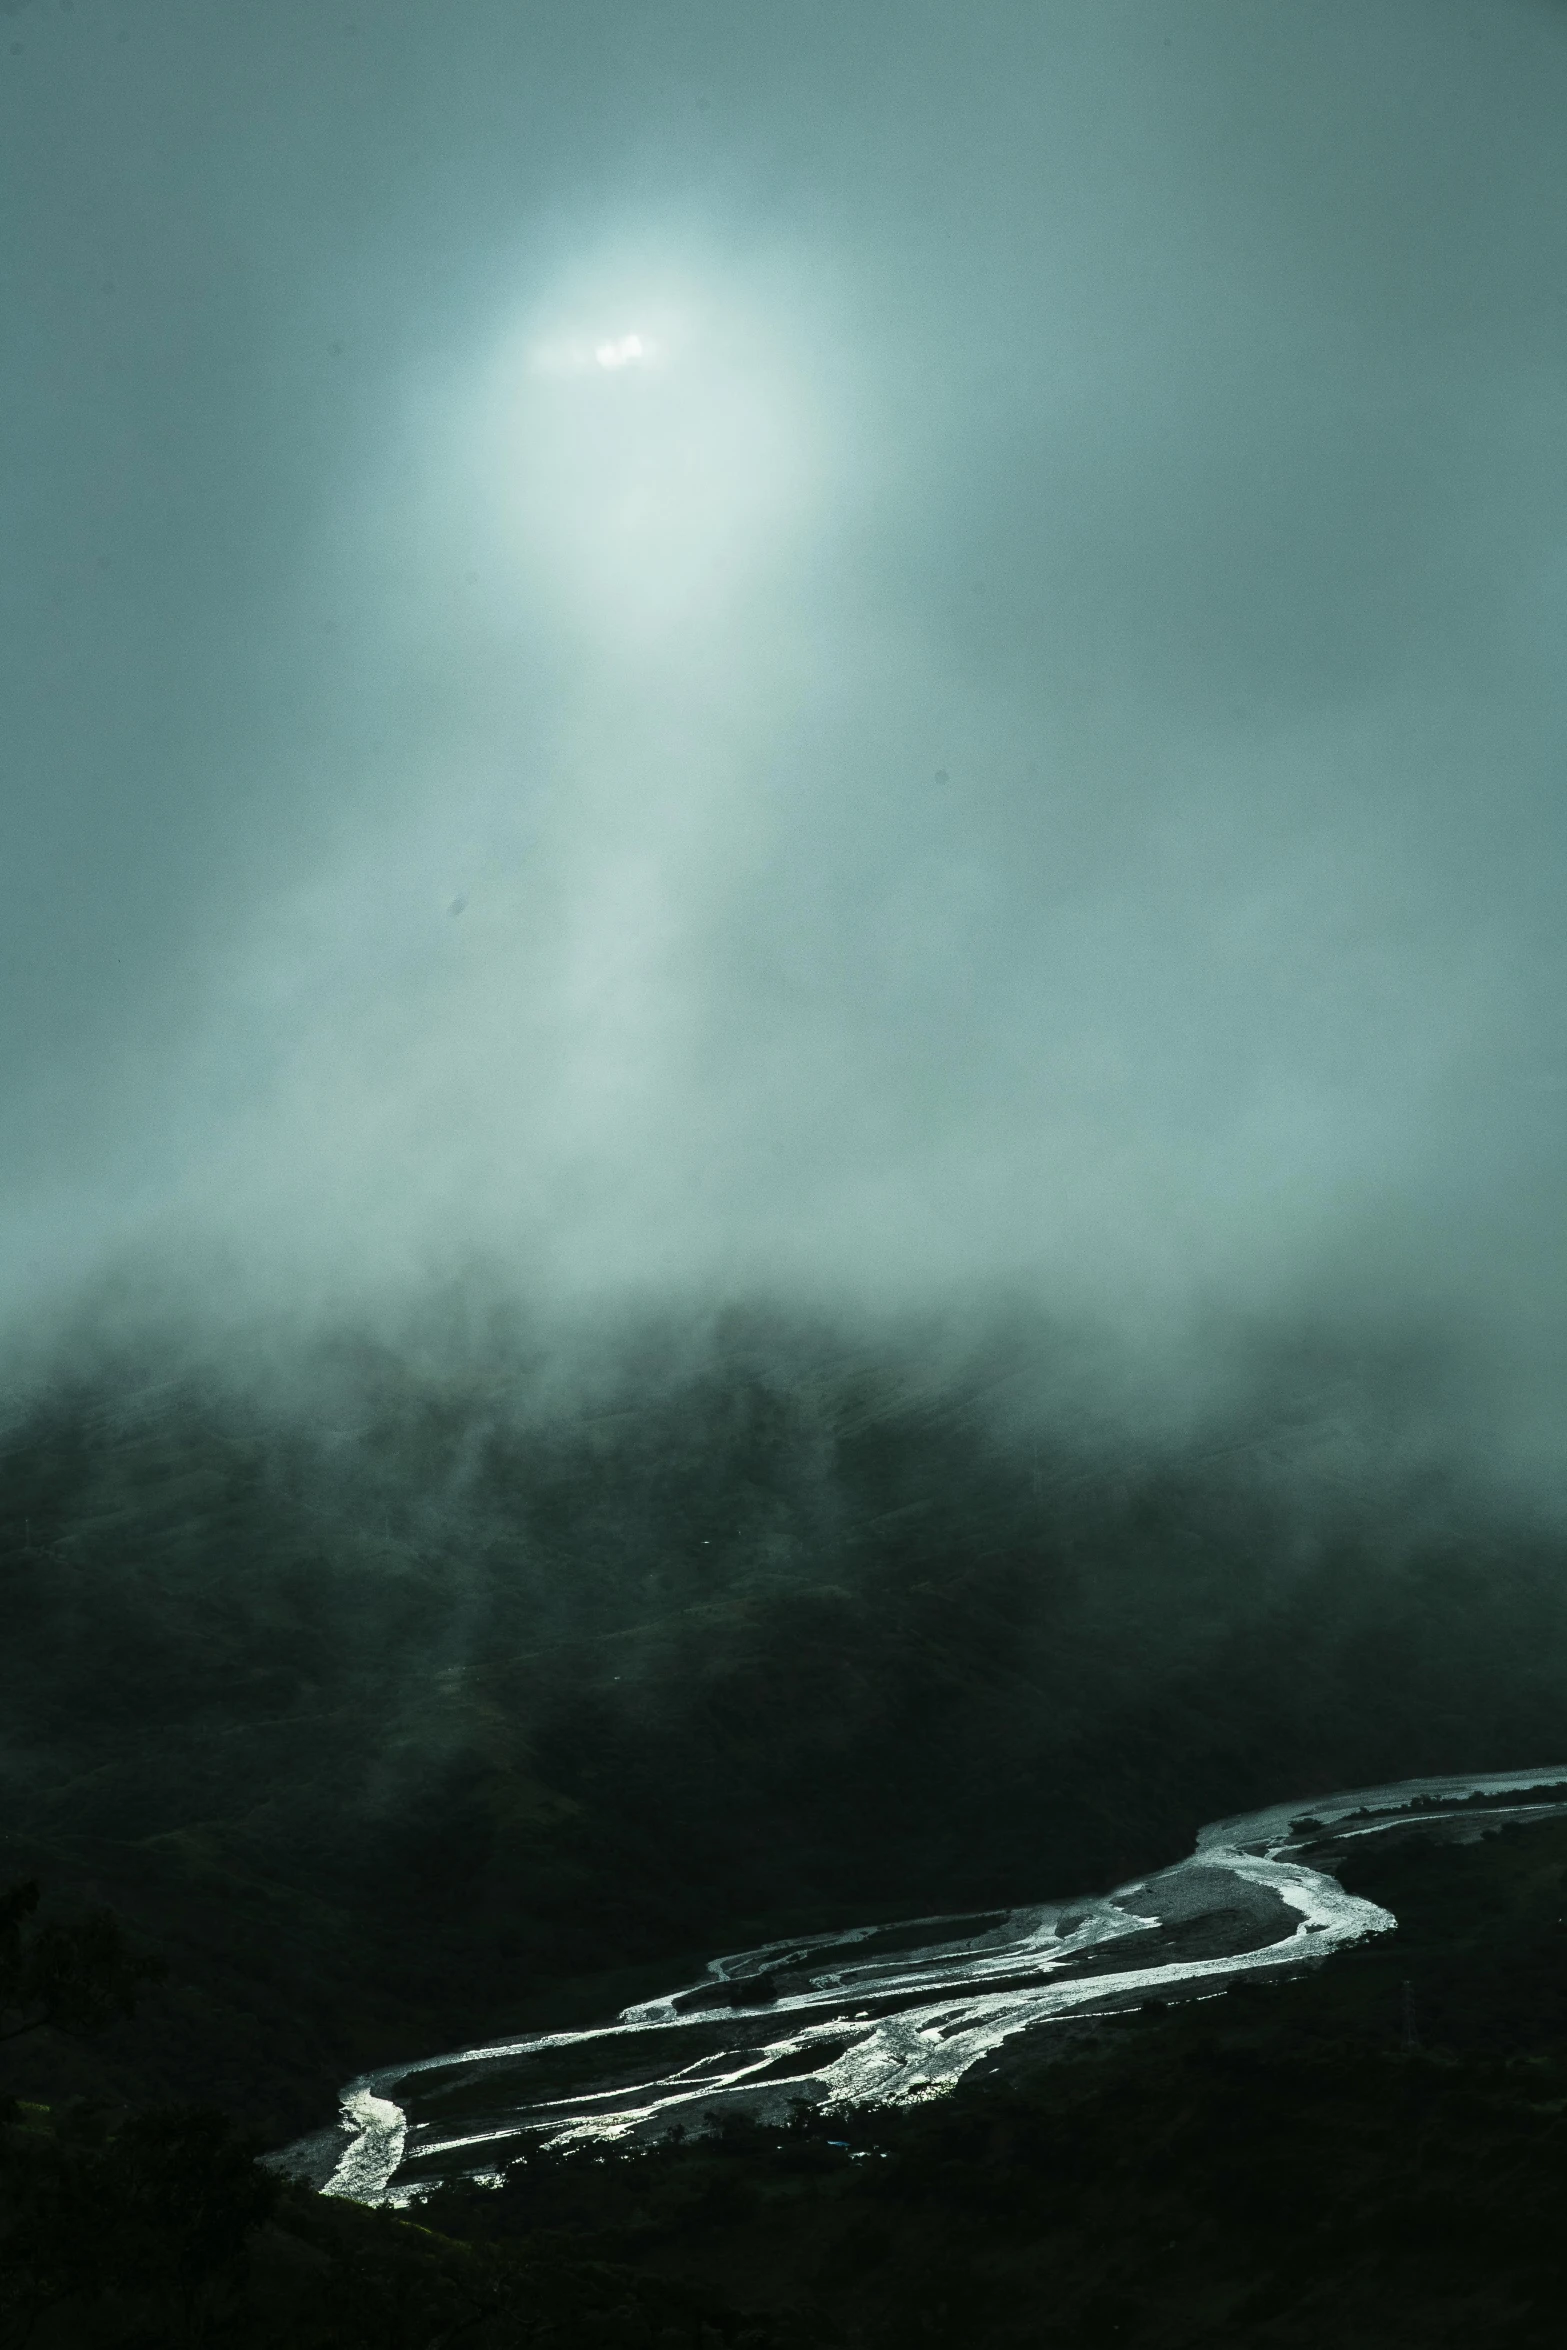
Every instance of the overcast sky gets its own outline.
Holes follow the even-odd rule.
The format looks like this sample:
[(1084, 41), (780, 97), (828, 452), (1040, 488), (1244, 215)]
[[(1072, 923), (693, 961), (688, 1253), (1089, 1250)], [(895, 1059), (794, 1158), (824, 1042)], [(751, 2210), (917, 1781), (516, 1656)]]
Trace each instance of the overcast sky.
[(1518, 1363), (1551, 1354), (1563, 1309), (1567, 780), (1567, 11), (1539, 0), (723, 0), (5, 0), (0, 26), (4, 917), (0, 929), (5, 1300), (47, 1299), (115, 1257), (186, 1273), (226, 1249), (257, 1297), (316, 1302), (402, 1293), (477, 1254), (546, 1289), (889, 1299), (1023, 1289), (1135, 1323), (1216, 1310), (1468, 1313)]

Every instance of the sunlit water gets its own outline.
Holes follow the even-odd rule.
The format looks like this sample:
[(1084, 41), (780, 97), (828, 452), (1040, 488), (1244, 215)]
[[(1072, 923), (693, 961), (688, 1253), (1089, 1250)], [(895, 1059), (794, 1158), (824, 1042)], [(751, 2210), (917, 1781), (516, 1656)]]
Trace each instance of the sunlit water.
[[(1567, 1767), (1468, 1778), (1420, 1779), (1274, 1807), (1203, 1828), (1191, 1857), (1104, 1896), (787, 1939), (712, 1960), (701, 1978), (590, 2030), (527, 2035), (367, 2074), (344, 2091), (339, 2124), (271, 2158), (341, 2196), (404, 2205), (440, 2182), (465, 2177), (498, 2182), (528, 2144), (653, 2137), (679, 2123), (695, 2128), (733, 2113), (778, 2120), (801, 2098), (828, 2112), (913, 2102), (940, 2094), (1016, 2035), (1067, 2017), (1137, 2005), (1148, 1999), (1215, 1994), (1247, 1970), (1289, 1971), (1397, 1924), (1391, 1912), (1346, 1892), (1326, 1868), (1350, 1839), (1435, 1820), (1443, 1834), (1470, 1837), (1509, 1818), (1540, 1818), (1567, 1810)], [(1542, 1800), (1538, 1791), (1561, 1788), (1563, 1801)]]

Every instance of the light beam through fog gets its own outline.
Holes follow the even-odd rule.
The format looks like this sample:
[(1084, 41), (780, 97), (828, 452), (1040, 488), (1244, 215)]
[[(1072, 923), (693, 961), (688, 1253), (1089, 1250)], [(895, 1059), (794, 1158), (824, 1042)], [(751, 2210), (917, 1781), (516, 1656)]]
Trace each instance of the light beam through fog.
[(1184, 1386), (1228, 1323), (1318, 1314), (1361, 1330), (1421, 1317), (1459, 1334), (1505, 1449), (1554, 1463), (1562, 1381), (1563, 386), (1567, 27), (1533, 5), (1191, 7), (729, 12), (698, 5), (661, 24), (608, 2), (515, 17), (400, 0), (350, 41), (301, 3), (240, 18), (177, 6), (118, 47), (95, 20), (36, 15), (0, 106), (12, 221), (8, 542), (24, 588), (6, 646), (12, 815), (5, 1298), (40, 1329), (104, 1280), (147, 1315), (377, 1321), (464, 1271), (558, 1304), (750, 1296), (849, 1315), (1026, 1294), (1160, 1348)]

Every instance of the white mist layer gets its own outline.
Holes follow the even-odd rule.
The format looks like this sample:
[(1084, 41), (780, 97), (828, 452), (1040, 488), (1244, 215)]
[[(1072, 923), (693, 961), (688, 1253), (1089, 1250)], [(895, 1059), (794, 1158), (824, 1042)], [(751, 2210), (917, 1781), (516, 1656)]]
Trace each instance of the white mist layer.
[[(985, 1917), (933, 1918), (782, 1940), (712, 1960), (700, 1981), (625, 2010), (611, 2026), (498, 2042), (364, 2076), (344, 2091), (341, 2128), (348, 2138), (322, 2191), (369, 2203), (406, 2204), (445, 2180), (498, 2182), (527, 2139), (553, 2145), (654, 2137), (679, 2124), (701, 2127), (734, 2112), (777, 2121), (802, 2097), (827, 2112), (914, 2103), (945, 2092), (1005, 2042), (1038, 2025), (1179, 1993), (1214, 1996), (1244, 1971), (1288, 1969), (1397, 1927), (1396, 1917), (1291, 1854), (1436, 1818), (1479, 1832), (1506, 1819), (1557, 1816), (1567, 1805), (1500, 1801), (1567, 1782), (1567, 1766), (1469, 1777), (1426, 1778), (1279, 1805), (1205, 1826), (1189, 1859), (1099, 1897), (1051, 1902)], [(530, 2096), (528, 2074), (577, 2050), (583, 2059), (577, 2086)], [(319, 2138), (275, 2158), (323, 2164)], [(873, 1946), (924, 1930), (929, 1938), (879, 1958)], [(1214, 1945), (1197, 1953), (1168, 1947), (1183, 1938)]]

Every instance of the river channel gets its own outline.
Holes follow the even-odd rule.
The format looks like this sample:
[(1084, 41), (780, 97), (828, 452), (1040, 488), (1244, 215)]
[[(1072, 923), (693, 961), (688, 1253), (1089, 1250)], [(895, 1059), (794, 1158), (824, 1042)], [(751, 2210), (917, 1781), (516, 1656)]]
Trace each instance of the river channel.
[(780, 2121), (800, 2098), (834, 2114), (939, 2096), (1015, 2036), (1071, 2018), (1165, 1999), (1215, 1995), (1244, 1973), (1289, 1973), (1398, 1924), (1391, 1912), (1343, 1890), (1331, 1866), (1352, 1840), (1409, 1829), (1467, 1840), (1511, 1819), (1536, 1819), (1567, 1811), (1567, 1766), (1473, 1777), (1417, 1779), (1276, 1805), (1202, 1828), (1190, 1857), (1106, 1894), (953, 1917), (931, 1917), (778, 1941), (712, 1959), (701, 1976), (596, 2027), (501, 2040), (371, 2072), (344, 2089), (339, 2122), (270, 2158), (338, 2196), (404, 2206), (443, 2181), (466, 2177), (496, 2183), (530, 2145), (650, 2138), (678, 2124), (697, 2129), (729, 2112)]

